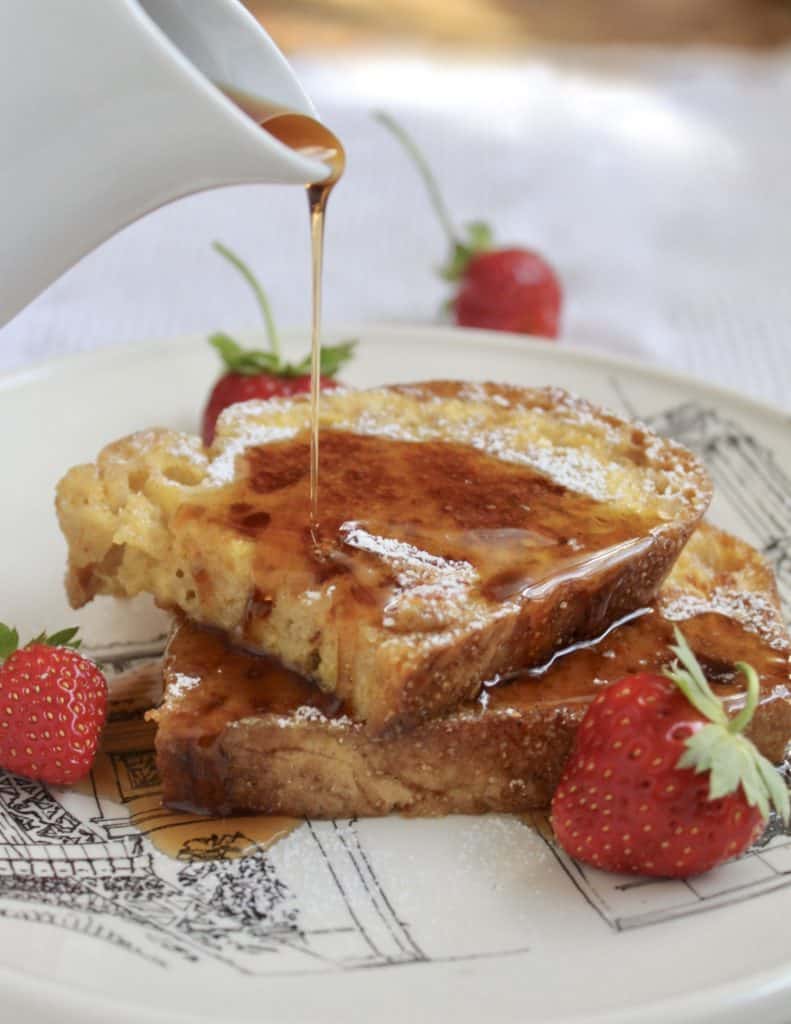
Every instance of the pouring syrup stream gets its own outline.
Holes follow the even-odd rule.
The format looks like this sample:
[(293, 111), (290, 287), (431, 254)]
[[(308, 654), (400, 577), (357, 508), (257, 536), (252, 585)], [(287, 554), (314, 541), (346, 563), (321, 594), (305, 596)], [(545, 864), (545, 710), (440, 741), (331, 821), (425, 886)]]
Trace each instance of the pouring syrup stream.
[(332, 185), (321, 184), (308, 186), (312, 256), (312, 315), (311, 338), (311, 430), (310, 453), (310, 523), (313, 542), (318, 545), (319, 518), (318, 499), (319, 465), (319, 428), (321, 325), (321, 311), (324, 235), (326, 205)]
[(224, 85), (218, 85), (222, 92), (240, 109), (276, 139), (304, 157), (322, 162), (330, 172), (322, 181), (306, 184), (309, 209), (312, 257), (311, 399), (310, 476), (310, 523), (312, 539), (318, 545), (319, 513), (319, 424), (321, 349), (321, 316), (323, 251), (326, 208), (330, 193), (344, 171), (345, 153), (342, 144), (334, 134), (320, 122), (311, 117), (283, 109), (257, 97)]

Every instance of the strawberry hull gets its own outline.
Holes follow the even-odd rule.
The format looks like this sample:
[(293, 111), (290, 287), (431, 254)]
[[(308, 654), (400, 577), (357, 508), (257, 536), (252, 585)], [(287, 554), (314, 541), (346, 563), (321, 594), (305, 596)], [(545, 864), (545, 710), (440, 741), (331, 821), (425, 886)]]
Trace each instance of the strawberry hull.
[(573, 750), (552, 801), (552, 824), (559, 842), (570, 855), (604, 870), (664, 877), (687, 877), (704, 872), (744, 852), (764, 829), (771, 802), (783, 817), (788, 817), (788, 795), (775, 769), (742, 733), (757, 706), (757, 675), (746, 667), (738, 666), (749, 677), (745, 708), (730, 719), (707, 683), (694, 656), (681, 637), (680, 646), (672, 649), (689, 669), (676, 667), (665, 676), (646, 673), (625, 678), (609, 687), (594, 699), (577, 733)]

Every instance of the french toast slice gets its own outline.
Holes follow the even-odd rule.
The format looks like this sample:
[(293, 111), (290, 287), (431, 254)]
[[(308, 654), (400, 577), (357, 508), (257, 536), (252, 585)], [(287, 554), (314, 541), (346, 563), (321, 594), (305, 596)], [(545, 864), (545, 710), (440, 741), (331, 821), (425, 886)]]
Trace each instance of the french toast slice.
[(223, 813), (253, 811), (320, 818), (383, 815), (393, 812), (422, 816), (452, 813), (522, 812), (549, 804), (581, 720), (598, 689), (630, 673), (658, 670), (671, 661), (672, 625), (678, 622), (714, 686), (734, 712), (743, 702), (743, 683), (734, 681), (734, 661), (743, 659), (754, 665), (761, 679), (761, 701), (748, 732), (761, 751), (774, 762), (781, 761), (791, 734), (790, 647), (771, 570), (752, 547), (704, 523), (693, 536), (653, 606), (593, 644), (557, 656), (547, 667), (483, 689), (477, 700), (393, 738), (375, 738), (348, 718), (338, 701), (270, 659), (233, 648), (223, 634), (186, 622), (175, 628), (164, 663), (164, 700), (158, 711), (157, 756), (165, 803)]
[(142, 432), (107, 446), (95, 464), (73, 468), (58, 486), (57, 509), (69, 547), (68, 593), (76, 607), (98, 594), (129, 596), (149, 590), (160, 605), (227, 632), (237, 643), (267, 651), (342, 700), (351, 715), (375, 734), (410, 727), (475, 695), (482, 679), (544, 662), (559, 646), (600, 633), (610, 623), (651, 600), (711, 499), (710, 480), (689, 451), (558, 389), (523, 389), (504, 385), (431, 382), (407, 386), (329, 393), (322, 397), (318, 527), (309, 525), (309, 403), (303, 399), (244, 403), (223, 414), (213, 448), (205, 450), (196, 438), (164, 430)]

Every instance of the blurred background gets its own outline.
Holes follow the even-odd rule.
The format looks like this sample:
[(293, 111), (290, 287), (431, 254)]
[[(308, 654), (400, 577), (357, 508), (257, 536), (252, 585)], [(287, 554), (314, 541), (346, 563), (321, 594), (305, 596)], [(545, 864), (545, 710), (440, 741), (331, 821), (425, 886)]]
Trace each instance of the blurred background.
[(432, 0), (390, 0), (386, 4), (375, 0), (248, 0), (246, 6), (264, 23), (287, 51), (355, 46), (414, 44), (516, 52), (546, 44), (657, 44), (679, 46), (710, 44), (755, 48), (776, 47), (791, 39), (791, 5), (785, 0)]
[[(436, 274), (449, 250), (418, 174), (397, 143), (370, 115), (384, 108), (409, 129), (431, 165), (456, 225), (485, 219), (499, 244), (529, 247), (550, 262), (564, 292), (558, 344), (580, 346), (678, 369), (791, 409), (791, 301), (787, 256), (791, 227), (791, 0), (246, 0), (250, 10), (287, 54), (320, 115), (345, 143), (349, 167), (330, 204), (325, 271), (325, 322), (330, 335), (353, 323), (439, 323), (453, 289)], [(268, 287), (279, 323), (306, 330), (309, 322), (308, 239), (303, 196), (297, 188), (246, 187), (189, 197), (132, 225), (84, 260), (4, 329), (0, 371), (69, 351), (147, 338), (258, 326), (255, 304), (241, 281), (210, 249), (215, 237), (235, 248)]]

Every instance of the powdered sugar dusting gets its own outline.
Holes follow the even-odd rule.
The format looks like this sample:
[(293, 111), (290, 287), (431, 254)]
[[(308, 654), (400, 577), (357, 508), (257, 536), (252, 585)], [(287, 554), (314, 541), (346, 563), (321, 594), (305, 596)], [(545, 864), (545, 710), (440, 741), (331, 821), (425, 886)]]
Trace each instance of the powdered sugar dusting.
[(777, 607), (766, 595), (745, 590), (741, 591), (720, 588), (707, 595), (689, 593), (676, 595), (662, 605), (662, 613), (671, 621), (682, 621), (705, 613), (717, 613), (738, 622), (750, 631), (762, 637), (769, 646), (776, 650), (785, 652), (789, 651), (789, 641), (787, 633), (778, 615)]
[[(658, 505), (668, 511), (689, 505), (700, 509), (708, 500), (708, 485), (700, 465), (684, 447), (658, 437), (642, 424), (630, 424), (559, 388), (522, 389), (506, 385), (443, 382), (356, 391), (331, 392), (322, 397), (321, 427), (414, 442), (447, 439), (466, 444), (506, 461), (531, 466), (569, 489), (599, 500), (617, 500), (635, 508)], [(231, 408), (221, 416), (207, 483), (214, 486), (232, 479), (236, 457), (246, 448), (290, 439), (308, 428), (309, 407), (302, 395), (290, 400), (250, 401)]]
[(337, 729), (351, 728), (355, 723), (347, 716), (330, 717), (324, 714), (319, 708), (307, 705), (302, 705), (287, 715), (276, 716), (275, 721), (282, 727), (292, 727), (307, 724), (320, 724), (327, 727)]

